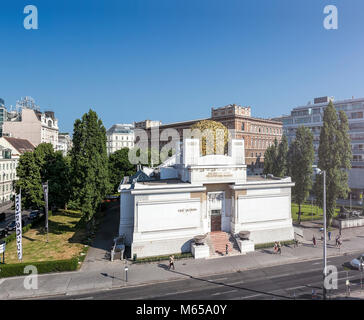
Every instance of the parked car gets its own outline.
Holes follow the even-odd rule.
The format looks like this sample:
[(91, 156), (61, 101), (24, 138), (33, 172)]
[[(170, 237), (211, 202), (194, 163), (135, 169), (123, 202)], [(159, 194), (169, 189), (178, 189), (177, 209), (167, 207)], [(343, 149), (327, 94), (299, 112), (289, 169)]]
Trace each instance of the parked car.
[(35, 210), (31, 212), (30, 211), (29, 218), (30, 220), (34, 220), (38, 218), (39, 218), (40, 214), (39, 210)]
[(1, 212), (0, 215), (0, 221), (1, 221), (5, 220), (6, 216), (5, 212)]
[(0, 229), (0, 239), (3, 238), (5, 238), (8, 234), (7, 230), (4, 228), (2, 229)]
[(14, 219), (13, 221), (8, 224), (6, 228), (6, 229), (9, 233), (9, 231), (14, 231), (16, 228), (16, 224)]
[[(6, 229), (8, 232), (11, 231), (15, 231), (16, 229), (16, 223), (14, 219), (13, 221), (8, 224), (6, 228)], [(22, 222), (22, 227), (26, 225), (26, 221), (23, 217)]]
[(364, 253), (359, 256), (359, 257), (352, 260), (351, 259), (350, 265), (354, 268), (360, 270), (360, 260), (362, 257), (363, 263), (364, 265)]

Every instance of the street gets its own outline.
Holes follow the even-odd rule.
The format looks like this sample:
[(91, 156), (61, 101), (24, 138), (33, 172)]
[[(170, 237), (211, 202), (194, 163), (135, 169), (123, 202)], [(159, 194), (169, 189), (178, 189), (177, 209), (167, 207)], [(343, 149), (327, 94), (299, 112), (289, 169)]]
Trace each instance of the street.
[[(15, 220), (15, 214), (14, 210), (10, 208), (10, 209), (3, 210), (2, 212), (5, 212), (5, 216), (6, 215), (4, 220), (0, 221), (0, 230), (3, 229), (5, 229), (9, 223)], [(22, 217), (25, 221), (25, 225), (23, 225), (23, 227), (29, 223), (31, 222), (28, 218), (29, 215), (32, 210), (22, 210)], [(11, 231), (7, 234), (9, 235), (15, 231)]]
[[(322, 262), (320, 258), (316, 260), (308, 261), (239, 272), (222, 274), (206, 277), (192, 277), (186, 279), (118, 289), (106, 290), (90, 293), (74, 295), (63, 295), (48, 297), (48, 299), (72, 299), (87, 300), (91, 299), (150, 300), (202, 300), (206, 299), (213, 300), (237, 300), (242, 299), (246, 300), (303, 299), (312, 299), (312, 291), (316, 291), (317, 299), (322, 299)], [(351, 283), (351, 291), (360, 290), (360, 272), (356, 270), (345, 270), (343, 265), (359, 255), (357, 254), (328, 258), (328, 265), (336, 265), (338, 272), (338, 290), (332, 290), (328, 292), (328, 297), (346, 292), (345, 282), (348, 278)], [(165, 271), (178, 273), (178, 266), (175, 271)]]

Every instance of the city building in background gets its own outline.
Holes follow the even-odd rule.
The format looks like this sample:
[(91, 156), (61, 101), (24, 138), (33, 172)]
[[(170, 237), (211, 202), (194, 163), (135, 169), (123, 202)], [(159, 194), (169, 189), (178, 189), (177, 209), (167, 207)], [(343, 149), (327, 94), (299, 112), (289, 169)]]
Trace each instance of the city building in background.
[(26, 97), (17, 102), (15, 109), (11, 107), (7, 114), (6, 119), (3, 124), (3, 136), (7, 136), (29, 140), (34, 146), (38, 146), (41, 143), (51, 143), (56, 151), (57, 147), (58, 141), (58, 120), (56, 119), (53, 111), (49, 111), (41, 112), (39, 106), (37, 106), (31, 97)]
[[(223, 107), (211, 109), (211, 117), (207, 118), (161, 125), (159, 126), (160, 134), (164, 129), (172, 128), (177, 130), (182, 142), (183, 136), (183, 130), (188, 129), (194, 124), (203, 120), (211, 120), (219, 122), (226, 126), (229, 129), (234, 130), (234, 134), (233, 139), (244, 139), (245, 149), (245, 160), (248, 167), (248, 174), (253, 173), (257, 174), (262, 172), (264, 161), (264, 157), (265, 151), (269, 146), (273, 144), (275, 139), (279, 142), (282, 136), (282, 123), (274, 120), (257, 118), (251, 116), (251, 107), (245, 107), (234, 104), (231, 104)], [(148, 141), (151, 141), (151, 131), (152, 127), (145, 127), (148, 135)], [(169, 141), (159, 141), (160, 147), (161, 148)]]
[(337, 111), (343, 110), (347, 115), (349, 123), (349, 132), (351, 141), (353, 157), (352, 164), (352, 168), (349, 173), (349, 186), (351, 190), (352, 199), (361, 201), (364, 190), (364, 98), (356, 98), (335, 101), (333, 97), (320, 97), (306, 105), (293, 108), (290, 115), (285, 115), (279, 118), (273, 119), (282, 122), (284, 132), (290, 144), (295, 139), (296, 131), (300, 126), (304, 126), (310, 128), (314, 136), (315, 163), (317, 164), (318, 158), (318, 151), (320, 135), (320, 131), (323, 124), (323, 113), (325, 108), (331, 100)]
[(19, 157), (25, 152), (30, 152), (34, 151), (35, 147), (27, 140), (8, 137), (1, 137), (0, 140), (0, 203), (5, 203), (11, 201), (14, 194), (14, 183), (17, 179), (16, 173), (16, 169), (18, 164)]
[(3, 123), (6, 119), (7, 115), (7, 111), (5, 106), (5, 102), (4, 100), (0, 98), (0, 138), (2, 135), (2, 131)]
[(162, 122), (157, 120), (143, 120), (145, 121), (134, 122), (134, 125), (135, 129), (146, 129), (154, 127), (161, 126), (162, 124)]
[(131, 124), (115, 124), (109, 129), (108, 129), (106, 134), (107, 140), (107, 155), (114, 153), (114, 152), (123, 148), (129, 148), (129, 149), (134, 147), (134, 126)]
[(59, 132), (58, 137), (57, 151), (62, 151), (63, 155), (66, 156), (71, 149), (72, 147), (72, 140), (69, 134), (70, 133), (60, 133)]

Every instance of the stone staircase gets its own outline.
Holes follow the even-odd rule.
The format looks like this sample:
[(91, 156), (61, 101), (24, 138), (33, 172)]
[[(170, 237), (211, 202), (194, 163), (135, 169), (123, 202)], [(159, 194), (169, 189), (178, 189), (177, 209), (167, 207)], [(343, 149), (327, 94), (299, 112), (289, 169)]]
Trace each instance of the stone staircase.
[(206, 243), (209, 245), (210, 251), (210, 257), (213, 257), (226, 256), (226, 243), (228, 246), (228, 256), (239, 255), (241, 254), (237, 244), (235, 240), (231, 234), (225, 232), (219, 231), (215, 232), (212, 232), (208, 235)]

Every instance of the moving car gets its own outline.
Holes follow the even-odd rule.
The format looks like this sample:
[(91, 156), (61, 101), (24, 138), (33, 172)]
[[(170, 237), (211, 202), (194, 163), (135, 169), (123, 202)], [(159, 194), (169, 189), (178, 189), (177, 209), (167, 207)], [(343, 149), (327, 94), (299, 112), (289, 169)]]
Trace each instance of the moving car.
[(361, 257), (364, 265), (364, 253), (359, 256), (359, 257), (352, 260), (351, 259), (350, 265), (354, 268), (360, 270), (360, 259)]

